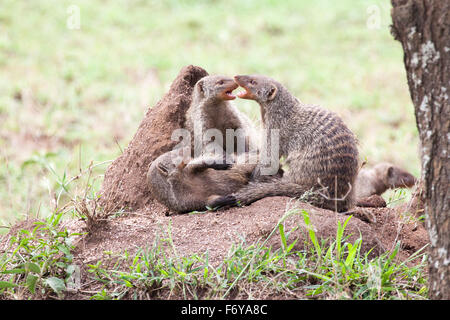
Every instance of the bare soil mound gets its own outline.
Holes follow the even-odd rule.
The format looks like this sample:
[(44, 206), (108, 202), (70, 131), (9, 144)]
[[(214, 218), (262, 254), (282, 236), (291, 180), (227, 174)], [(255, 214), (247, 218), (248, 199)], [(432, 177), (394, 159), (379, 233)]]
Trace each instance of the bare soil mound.
[(152, 161), (160, 155), (171, 150), (178, 143), (170, 140), (172, 132), (176, 129), (184, 127), (185, 114), (190, 104), (193, 87), (197, 81), (208, 74), (204, 69), (190, 65), (182, 69), (163, 98), (153, 108), (149, 108), (136, 133), (126, 149), (106, 170), (101, 192), (101, 203), (107, 211), (111, 211), (126, 208), (132, 210), (137, 210), (149, 204), (152, 198), (146, 183), (146, 173)]
[[(213, 212), (167, 215), (167, 208), (157, 203), (123, 217), (111, 219), (99, 229), (79, 243), (76, 253), (76, 258), (81, 265), (94, 263), (105, 257), (105, 252), (122, 252), (126, 249), (131, 255), (139, 248), (150, 247), (156, 238), (171, 238), (178, 256), (209, 252), (209, 262), (215, 266), (225, 258), (233, 243), (238, 243), (245, 239), (246, 243), (251, 244), (258, 240), (265, 240), (277, 226), (280, 219), (291, 209), (299, 208), (284, 221), (284, 230), (289, 231), (297, 227), (288, 237), (292, 241), (298, 237), (296, 249), (301, 250), (308, 239), (308, 228), (301, 213), (302, 208), (308, 212), (311, 225), (319, 240), (335, 240), (338, 221), (343, 224), (348, 216), (295, 201), (287, 197), (269, 197), (258, 201), (249, 206)], [(402, 243), (399, 258), (404, 259), (428, 243), (428, 235), (422, 224), (401, 217), (399, 212), (390, 208), (358, 208), (359, 216), (368, 217), (365, 222), (358, 218), (358, 214), (351, 218), (346, 227), (344, 235), (349, 237), (348, 242), (354, 242), (358, 237), (362, 237), (362, 252), (367, 252), (372, 249), (371, 255), (376, 255), (394, 248), (398, 240)], [(278, 249), (281, 244), (278, 229), (268, 241), (267, 245)], [(73, 232), (83, 231), (84, 223), (73, 221), (66, 226)]]
[[(285, 233), (289, 233), (289, 243), (297, 239), (295, 250), (304, 250), (307, 243), (311, 247), (308, 232), (312, 227), (319, 241), (336, 240), (337, 222), (343, 224), (348, 216), (322, 209), (284, 197), (269, 197), (260, 200), (247, 207), (237, 208), (214, 212), (169, 215), (166, 208), (156, 202), (137, 211), (128, 213), (121, 217), (109, 219), (85, 236), (81, 236), (75, 241), (76, 245), (73, 251), (73, 262), (80, 267), (82, 290), (68, 295), (68, 299), (89, 299), (92, 294), (102, 290), (102, 282), (93, 281), (88, 267), (102, 261), (103, 268), (114, 268), (117, 257), (122, 257), (125, 252), (132, 258), (139, 249), (151, 248), (156, 239), (166, 239), (162, 244), (171, 249), (165, 253), (181, 257), (187, 257), (194, 254), (201, 255), (207, 253), (209, 262), (214, 268), (221, 264), (228, 255), (233, 245), (241, 243), (245, 240), (244, 248), (258, 241), (266, 241), (265, 246), (277, 249), (282, 245), (277, 226), (281, 219), (292, 209), (294, 213), (283, 221)], [(428, 234), (421, 223), (402, 215), (404, 209), (380, 208), (357, 208), (355, 215), (349, 221), (345, 229), (344, 235), (350, 243), (362, 236), (362, 254), (372, 249), (369, 258), (392, 249), (400, 241), (401, 245), (396, 259), (404, 260), (428, 243)], [(308, 298), (305, 296), (296, 296), (288, 293), (269, 290), (261, 291), (256, 282), (250, 291), (256, 291), (258, 299), (279, 299)], [(10, 238), (20, 229), (32, 229), (37, 225), (31, 220), (17, 224), (0, 242), (0, 248), (6, 248)], [(80, 220), (68, 220), (62, 224), (70, 233), (86, 231), (86, 223)], [(300, 210), (308, 212), (310, 220), (310, 227), (305, 222)], [(229, 296), (234, 299), (246, 299), (245, 290), (239, 296)], [(167, 297), (171, 299), (182, 298), (181, 293)]]

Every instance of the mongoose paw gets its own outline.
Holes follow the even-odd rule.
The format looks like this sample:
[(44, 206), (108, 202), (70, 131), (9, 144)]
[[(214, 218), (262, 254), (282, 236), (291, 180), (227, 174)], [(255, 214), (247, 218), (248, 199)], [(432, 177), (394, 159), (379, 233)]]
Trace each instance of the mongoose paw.
[(238, 203), (235, 196), (231, 195), (228, 195), (224, 196), (217, 196), (213, 198), (208, 201), (208, 207), (214, 209), (212, 210), (216, 210), (220, 208), (231, 206), (236, 206)]
[(215, 163), (208, 166), (211, 168), (217, 170), (227, 170), (231, 168), (232, 166), (232, 164), (222, 163)]

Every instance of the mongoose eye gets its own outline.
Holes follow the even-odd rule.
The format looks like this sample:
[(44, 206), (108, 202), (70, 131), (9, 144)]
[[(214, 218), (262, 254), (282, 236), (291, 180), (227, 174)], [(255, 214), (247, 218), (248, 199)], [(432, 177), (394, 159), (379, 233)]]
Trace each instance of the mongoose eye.
[(223, 85), (224, 83), (224, 81), (222, 80), (220, 80), (216, 83), (219, 85)]
[(250, 83), (251, 85), (255, 85), (258, 83), (254, 80), (251, 80)]

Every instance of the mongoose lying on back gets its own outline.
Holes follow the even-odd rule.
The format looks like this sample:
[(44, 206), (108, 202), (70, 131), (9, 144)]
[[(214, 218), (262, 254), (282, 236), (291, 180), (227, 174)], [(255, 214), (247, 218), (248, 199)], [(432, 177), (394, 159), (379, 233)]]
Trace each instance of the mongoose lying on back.
[[(232, 78), (220, 75), (211, 75), (200, 79), (196, 84), (194, 88), (192, 102), (186, 114), (186, 128), (191, 132), (192, 146), (195, 150), (195, 157), (200, 156), (202, 152), (210, 142), (203, 136), (208, 129), (217, 129), (221, 133), (223, 138), (222, 149), (226, 151), (226, 129), (242, 129), (242, 133), (246, 139), (246, 143), (242, 151), (257, 150), (258, 142), (258, 138), (255, 130), (249, 118), (232, 105), (229, 100), (236, 99), (232, 93), (238, 86)], [(229, 153), (236, 151), (237, 143), (237, 139), (235, 136), (233, 150), (229, 150)]]
[[(257, 181), (251, 183), (237, 192), (227, 196), (221, 197), (210, 203), (210, 207), (216, 207), (240, 204), (245, 205), (267, 196), (283, 196), (300, 197), (309, 191), (313, 191), (313, 196), (306, 199), (317, 206), (334, 210), (339, 212), (346, 211), (354, 205), (353, 185), (358, 171), (358, 152), (356, 138), (340, 118), (334, 113), (319, 107), (304, 104), (295, 97), (282, 85), (276, 81), (265, 76), (257, 75), (252, 76), (244, 75), (235, 77), (235, 81), (246, 90), (237, 95), (241, 98), (256, 100), (260, 105), (265, 135), (265, 147), (261, 147), (263, 153), (270, 149), (270, 130), (279, 128), (279, 156), (285, 156), (289, 171), (284, 174), (283, 178), (273, 182), (265, 183)], [(263, 165), (260, 161), (254, 171), (254, 177), (258, 178), (262, 169)]]
[(414, 186), (417, 181), (415, 177), (406, 171), (390, 163), (384, 162), (376, 165), (372, 168), (362, 168), (358, 174), (355, 183), (355, 195), (357, 199), (368, 197), (375, 194), (380, 195), (388, 189), (411, 187)]
[(162, 155), (155, 159), (148, 170), (147, 179), (150, 189), (156, 200), (167, 206), (171, 210), (181, 213), (196, 210), (205, 210), (207, 203), (212, 201), (217, 197), (235, 192), (248, 183), (249, 179), (256, 164), (222, 164), (221, 159), (211, 159), (204, 157), (197, 158), (189, 161), (183, 158), (183, 149), (176, 149)]

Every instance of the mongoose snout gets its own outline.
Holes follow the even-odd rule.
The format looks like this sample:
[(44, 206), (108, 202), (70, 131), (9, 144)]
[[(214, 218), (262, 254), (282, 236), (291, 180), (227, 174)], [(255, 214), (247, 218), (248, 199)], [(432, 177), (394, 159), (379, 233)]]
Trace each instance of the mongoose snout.
[(221, 98), (224, 100), (232, 100), (236, 98), (232, 93), (234, 90), (238, 88), (238, 84), (236, 84), (233, 80), (229, 79), (231, 80), (226, 80), (224, 84), (224, 88), (221, 94)]
[(278, 89), (276, 85), (272, 83), (269, 87), (267, 86), (261, 86), (261, 84), (264, 80), (263, 76), (253, 75), (236, 75), (234, 78), (235, 82), (245, 90), (245, 91), (238, 93), (238, 97), (244, 99), (249, 99), (254, 100), (258, 102), (263, 102), (273, 100), (276, 94)]
[(402, 169), (392, 165), (388, 168), (387, 176), (388, 174), (388, 182), (390, 187), (393, 188), (412, 187), (416, 184), (417, 180), (413, 175), (406, 171)]
[(247, 86), (247, 81), (246, 76), (238, 75), (234, 77), (235, 82), (241, 87), (245, 90), (240, 92), (236, 95), (240, 98), (243, 99), (247, 99), (254, 100), (255, 98), (252, 94), (250, 89)]
[(232, 93), (238, 86), (238, 85), (232, 78), (220, 75), (213, 75), (205, 77), (198, 81), (197, 85), (200, 92), (205, 97), (213, 98), (217, 98), (223, 100), (232, 100), (236, 98)]

